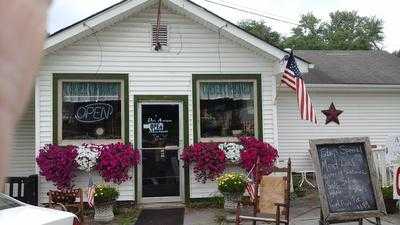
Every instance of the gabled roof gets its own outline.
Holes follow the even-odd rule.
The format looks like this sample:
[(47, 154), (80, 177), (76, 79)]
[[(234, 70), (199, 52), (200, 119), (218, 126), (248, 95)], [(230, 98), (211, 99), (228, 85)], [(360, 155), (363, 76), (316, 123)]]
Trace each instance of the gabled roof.
[(368, 51), (359, 50), (355, 51), (321, 50), (298, 50), (294, 53), (304, 58), (313, 62), (314, 66), (304, 77), (306, 83), (313, 84), (352, 84), (375, 85), (400, 85), (400, 58), (384, 51)]
[[(51, 52), (69, 44), (124, 19), (129, 16), (155, 4), (159, 1), (157, 0), (124, 0), (88, 17), (54, 33), (49, 36), (45, 44), (45, 53)], [(236, 25), (224, 19), (191, 1), (187, 0), (163, 0), (163, 3), (172, 8), (178, 10), (188, 16), (197, 20), (201, 20), (203, 24), (216, 31), (221, 30), (221, 33), (233, 39), (243, 42), (247, 46), (254, 49), (254, 50), (262, 52), (279, 60), (289, 53), (288, 52), (270, 44), (245, 31)], [(298, 63), (302, 71), (306, 71), (311, 65), (308, 61), (298, 57)]]

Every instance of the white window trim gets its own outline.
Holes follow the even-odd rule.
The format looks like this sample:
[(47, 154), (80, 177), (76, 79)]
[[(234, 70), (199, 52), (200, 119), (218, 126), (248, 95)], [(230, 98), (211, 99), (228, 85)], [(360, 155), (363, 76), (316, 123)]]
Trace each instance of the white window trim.
[[(125, 109), (124, 82), (123, 80), (115, 79), (116, 80), (110, 79), (61, 79), (58, 80), (57, 107), (58, 107), (57, 114), (57, 131), (58, 138), (57, 136), (57, 141), (59, 145), (70, 145), (93, 144), (109, 144), (113, 143), (120, 142), (124, 143), (125, 139), (125, 128), (124, 130), (125, 122)], [(120, 89), (121, 103), (121, 139), (98, 139), (64, 140), (62, 138), (62, 102), (63, 104), (62, 97), (62, 82), (91, 82), (96, 83), (100, 82), (103, 83), (107, 82), (112, 83), (120, 83), (121, 87)]]
[(258, 138), (258, 125), (259, 127), (258, 121), (258, 117), (259, 117), (257, 108), (259, 99), (258, 100), (257, 89), (257, 80), (255, 79), (223, 79), (219, 80), (207, 79), (197, 80), (196, 83), (196, 92), (198, 93), (196, 97), (197, 97), (196, 102), (197, 109), (195, 109), (197, 112), (197, 130), (198, 138), (199, 142), (237, 142), (239, 141), (237, 137), (211, 137), (203, 138), (201, 135), (201, 121), (200, 106), (201, 108), (200, 101), (200, 84), (203, 83), (229, 82), (252, 82), (253, 84), (254, 100), (253, 98), (254, 110), (254, 136)]

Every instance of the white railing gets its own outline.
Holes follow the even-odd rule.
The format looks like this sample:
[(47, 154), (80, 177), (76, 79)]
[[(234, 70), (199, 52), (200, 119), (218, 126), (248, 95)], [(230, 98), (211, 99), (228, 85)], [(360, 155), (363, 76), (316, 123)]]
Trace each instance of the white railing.
[(387, 186), (392, 184), (392, 181), (393, 177), (392, 172), (388, 166), (387, 165), (385, 157), (387, 149), (385, 146), (379, 146), (378, 148), (374, 149), (373, 150), (373, 158), (375, 166), (375, 168), (378, 174), (379, 183), (383, 186)]

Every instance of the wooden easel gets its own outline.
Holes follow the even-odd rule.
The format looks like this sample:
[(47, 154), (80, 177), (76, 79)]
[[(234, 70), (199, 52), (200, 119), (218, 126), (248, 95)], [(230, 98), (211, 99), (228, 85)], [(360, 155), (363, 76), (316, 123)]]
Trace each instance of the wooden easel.
[[(347, 220), (338, 220), (326, 221), (323, 216), (322, 209), (320, 212), (320, 216), (319, 225), (326, 225), (342, 223), (351, 222), (358, 222), (359, 225), (363, 225), (363, 218)], [(377, 225), (381, 225), (381, 218), (379, 217), (375, 217), (375, 220), (377, 221), (371, 221), (370, 219), (364, 218), (364, 220), (365, 220), (372, 224)]]
[[(318, 186), (321, 208), (319, 224), (322, 225), (326, 225), (350, 222), (358, 222), (359, 225), (363, 224), (364, 220), (370, 223), (370, 224), (381, 225), (381, 217), (385, 215), (386, 213), (384, 202), (377, 176), (377, 173), (373, 164), (372, 147), (368, 137), (354, 137), (352, 138), (318, 139), (314, 140), (310, 140), (311, 154), (316, 172), (316, 178)], [(330, 185), (323, 179), (327, 172), (322, 170), (324, 161), (336, 159), (336, 161), (347, 160), (347, 158), (342, 158), (344, 150), (350, 153), (345, 157), (355, 157), (361, 159), (358, 163), (364, 163), (364, 174), (368, 174), (368, 176), (364, 176), (363, 180), (356, 176), (353, 176), (352, 179), (359, 179), (360, 182), (364, 182), (366, 185), (370, 185), (369, 196), (361, 196), (376, 204), (374, 207), (370, 207), (363, 210), (357, 207), (352, 206), (345, 209), (346, 211), (339, 210), (331, 207), (328, 198), (329, 194), (326, 185)], [(331, 170), (332, 171), (327, 173), (331, 176), (329, 180), (336, 179), (340, 179), (340, 177), (331, 177), (334, 175), (343, 174), (343, 171)], [(375, 221), (368, 219), (366, 218), (375, 218)], [(347, 176), (352, 176), (351, 173), (347, 173)], [(345, 197), (345, 193), (340, 193)], [(351, 171), (352, 167), (350, 166), (349, 170)], [(330, 151), (330, 155), (326, 153)], [(355, 152), (355, 156), (351, 155)], [(344, 185), (352, 185), (348, 183)], [(348, 198), (352, 198), (352, 196), (348, 196)], [(342, 151), (342, 154), (337, 153)]]

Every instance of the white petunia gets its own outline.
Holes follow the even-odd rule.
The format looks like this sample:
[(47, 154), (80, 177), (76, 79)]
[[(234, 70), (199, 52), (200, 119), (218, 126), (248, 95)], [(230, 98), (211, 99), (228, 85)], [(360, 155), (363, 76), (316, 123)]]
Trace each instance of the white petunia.
[(95, 145), (92, 145), (84, 144), (80, 146), (78, 146), (77, 152), (78, 150), (78, 154), (75, 159), (78, 165), (78, 169), (84, 171), (89, 172), (96, 166), (98, 157), (99, 157), (99, 147)]
[(243, 149), (243, 146), (239, 144), (233, 143), (224, 143), (217, 146), (222, 150), (223, 150), (227, 159), (232, 162), (235, 163), (239, 162), (240, 158), (240, 153)]

